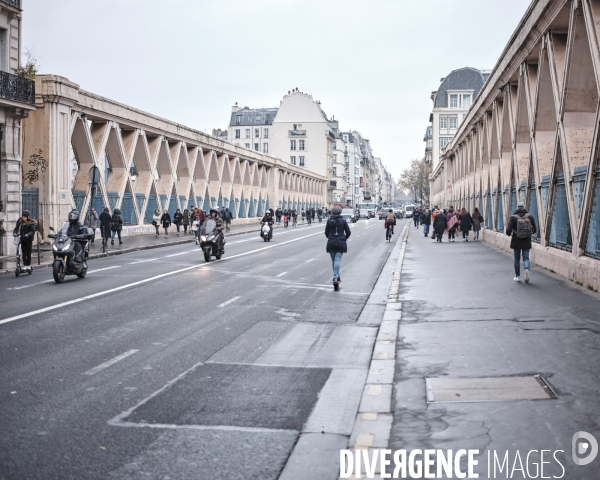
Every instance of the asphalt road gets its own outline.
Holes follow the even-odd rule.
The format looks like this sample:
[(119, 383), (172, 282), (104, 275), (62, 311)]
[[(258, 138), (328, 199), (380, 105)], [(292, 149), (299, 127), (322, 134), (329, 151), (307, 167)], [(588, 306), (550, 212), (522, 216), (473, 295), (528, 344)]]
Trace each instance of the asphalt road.
[[(325, 253), (324, 224), (276, 231), (272, 243), (264, 243), (256, 233), (231, 237), (222, 260), (206, 264), (198, 247), (183, 245), (91, 261), (87, 278), (68, 277), (63, 285), (53, 283), (51, 269), (38, 270), (31, 276), (0, 275), (0, 479), (132, 478), (277, 479), (302, 431), (335, 431), (330, 422), (350, 423), (339, 430), (351, 428), (370, 358), (375, 328), (356, 323), (395, 243), (385, 243), (382, 222), (374, 219), (353, 224), (348, 254), (342, 259), (342, 290), (333, 292), (330, 256)], [(322, 402), (325, 390), (334, 392), (335, 401)]]

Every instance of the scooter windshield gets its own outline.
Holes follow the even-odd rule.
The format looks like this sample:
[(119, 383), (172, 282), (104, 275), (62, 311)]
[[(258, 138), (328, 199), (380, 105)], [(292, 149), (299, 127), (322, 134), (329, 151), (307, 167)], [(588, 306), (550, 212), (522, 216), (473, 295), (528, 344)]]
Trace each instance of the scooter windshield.
[(216, 224), (215, 220), (211, 219), (208, 219), (204, 222), (203, 227), (204, 233), (211, 233), (215, 230), (216, 226)]
[(59, 236), (67, 236), (67, 232), (69, 227), (69, 223), (67, 222), (65, 222), (62, 227), (60, 231), (59, 232)]

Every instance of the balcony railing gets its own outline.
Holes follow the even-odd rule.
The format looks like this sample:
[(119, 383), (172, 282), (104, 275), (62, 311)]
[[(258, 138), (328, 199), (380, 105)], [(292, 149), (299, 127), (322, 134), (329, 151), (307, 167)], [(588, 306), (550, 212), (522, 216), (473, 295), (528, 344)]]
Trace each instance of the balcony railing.
[(24, 103), (31, 105), (35, 105), (35, 82), (30, 79), (6, 72), (0, 70), (0, 97), (9, 100)]
[(21, 9), (21, 1), (19, 0), (1, 0), (5, 3), (9, 5), (18, 9)]

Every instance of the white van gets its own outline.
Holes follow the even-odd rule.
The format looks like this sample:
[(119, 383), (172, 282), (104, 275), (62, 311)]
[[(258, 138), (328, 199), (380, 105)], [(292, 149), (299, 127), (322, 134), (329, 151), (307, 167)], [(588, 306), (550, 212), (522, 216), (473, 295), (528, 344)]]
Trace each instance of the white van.
[(413, 213), (415, 206), (416, 205), (405, 205), (404, 210), (404, 214), (405, 218), (411, 218), (413, 217)]

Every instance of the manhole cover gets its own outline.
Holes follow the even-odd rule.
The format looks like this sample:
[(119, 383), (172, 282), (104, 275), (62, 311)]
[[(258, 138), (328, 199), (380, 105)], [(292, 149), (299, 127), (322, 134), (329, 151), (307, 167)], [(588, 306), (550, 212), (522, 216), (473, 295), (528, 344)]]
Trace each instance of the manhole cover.
[(268, 367), (262, 366), (222, 364), (205, 364), (192, 371), (137, 408), (124, 420), (128, 422), (169, 427), (184, 426), (220, 426), (294, 430), (300, 431), (311, 412), (318, 398), (319, 393), (330, 375), (331, 369), (323, 368)]
[(427, 398), (427, 403), (474, 402), (480, 402), (526, 400), (544, 400), (557, 398), (556, 394), (546, 382), (541, 375), (533, 375), (529, 376), (505, 377), (461, 378), (426, 378)]

